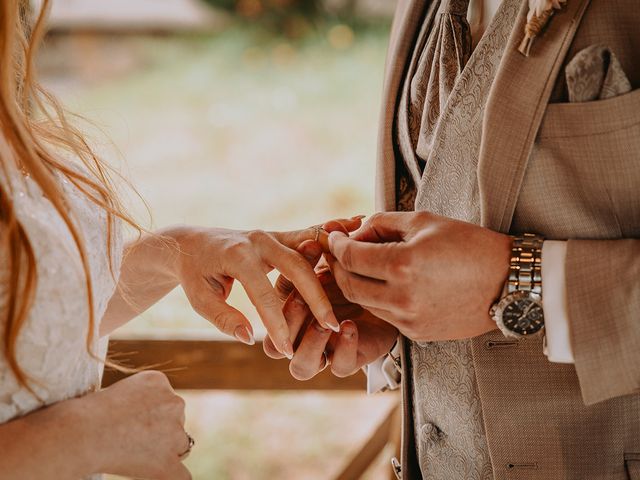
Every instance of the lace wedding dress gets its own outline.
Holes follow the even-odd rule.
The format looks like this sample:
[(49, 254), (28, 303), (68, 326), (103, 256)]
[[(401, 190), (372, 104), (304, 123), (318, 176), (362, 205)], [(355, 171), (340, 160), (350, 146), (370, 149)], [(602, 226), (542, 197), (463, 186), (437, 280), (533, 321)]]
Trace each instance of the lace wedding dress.
[[(20, 174), (5, 177), (0, 169), (0, 180), (10, 191), (18, 219), (25, 229), (34, 251), (37, 264), (38, 281), (33, 305), (20, 333), (17, 344), (17, 359), (24, 372), (33, 380), (32, 387), (37, 397), (18, 384), (3, 355), (0, 352), (0, 424), (24, 415), (41, 407), (85, 394), (97, 388), (100, 383), (103, 365), (88, 353), (86, 343), (89, 313), (85, 276), (80, 257), (72, 237), (61, 217), (33, 180)], [(61, 176), (60, 181), (69, 203), (73, 218), (83, 237), (90, 269), (94, 298), (95, 320), (99, 322), (114, 291), (122, 254), (122, 244), (119, 227), (115, 229), (112, 242), (112, 268), (110, 268), (107, 246), (107, 213), (93, 203), (69, 181)], [(97, 332), (92, 342), (93, 352), (103, 358), (106, 351), (106, 339), (99, 340)], [(0, 312), (6, 305), (7, 297), (6, 284), (0, 283)], [(0, 251), (0, 274), (7, 264), (7, 252)], [(0, 321), (0, 341), (4, 333), (4, 325)]]

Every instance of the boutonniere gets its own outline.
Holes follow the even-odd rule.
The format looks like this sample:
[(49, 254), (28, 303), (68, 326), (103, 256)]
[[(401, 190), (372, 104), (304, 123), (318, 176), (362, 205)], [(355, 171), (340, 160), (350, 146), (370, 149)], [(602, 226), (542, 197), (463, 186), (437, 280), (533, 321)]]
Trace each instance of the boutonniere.
[(549, 20), (557, 10), (561, 9), (567, 0), (529, 0), (529, 11), (527, 17), (527, 22), (525, 26), (525, 35), (518, 49), (523, 55), (528, 56), (534, 39), (539, 35), (541, 31), (547, 24)]

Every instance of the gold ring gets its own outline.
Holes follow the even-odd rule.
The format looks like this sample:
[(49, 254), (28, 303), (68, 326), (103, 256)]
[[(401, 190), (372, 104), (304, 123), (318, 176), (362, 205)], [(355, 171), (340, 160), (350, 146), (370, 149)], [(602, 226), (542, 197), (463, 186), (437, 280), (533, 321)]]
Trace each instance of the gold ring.
[(315, 231), (314, 242), (321, 244), (322, 248), (325, 253), (329, 252), (328, 239), (329, 232), (324, 229), (322, 225), (315, 225), (309, 228)]
[(319, 239), (322, 231), (324, 231), (324, 230), (321, 225), (317, 225), (312, 227), (315, 231), (315, 236), (314, 241), (317, 242), (318, 242)]

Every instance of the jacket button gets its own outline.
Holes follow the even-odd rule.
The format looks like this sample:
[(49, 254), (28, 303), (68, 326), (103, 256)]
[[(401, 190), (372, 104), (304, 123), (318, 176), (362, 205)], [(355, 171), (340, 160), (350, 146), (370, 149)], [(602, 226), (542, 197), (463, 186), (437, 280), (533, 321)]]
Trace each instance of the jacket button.
[(402, 468), (400, 464), (400, 463), (396, 457), (393, 457), (391, 460), (392, 469), (394, 473), (397, 480), (402, 480)]

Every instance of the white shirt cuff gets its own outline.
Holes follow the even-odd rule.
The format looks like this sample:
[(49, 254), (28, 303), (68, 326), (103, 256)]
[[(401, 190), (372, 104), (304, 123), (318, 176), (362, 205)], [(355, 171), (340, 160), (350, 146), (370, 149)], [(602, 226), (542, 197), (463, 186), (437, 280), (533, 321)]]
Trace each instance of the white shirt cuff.
[(387, 382), (385, 377), (383, 373), (383, 363), (386, 357), (382, 357), (377, 360), (366, 366), (367, 382), (367, 393), (370, 394), (377, 393), (384, 390), (387, 386)]
[(543, 306), (545, 321), (546, 338), (544, 352), (550, 362), (571, 364), (575, 363), (570, 341), (566, 286), (565, 279), (565, 263), (567, 248), (567, 242), (561, 241), (544, 241), (542, 251), (542, 280)]
[(364, 367), (367, 375), (367, 392), (370, 394), (388, 390), (394, 390), (400, 388), (401, 374), (401, 368), (400, 359), (401, 353), (399, 340), (387, 355), (384, 356)]

